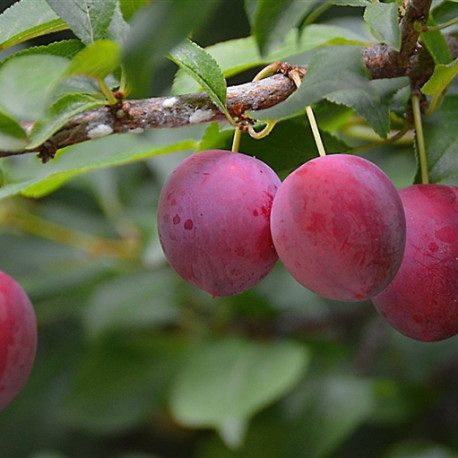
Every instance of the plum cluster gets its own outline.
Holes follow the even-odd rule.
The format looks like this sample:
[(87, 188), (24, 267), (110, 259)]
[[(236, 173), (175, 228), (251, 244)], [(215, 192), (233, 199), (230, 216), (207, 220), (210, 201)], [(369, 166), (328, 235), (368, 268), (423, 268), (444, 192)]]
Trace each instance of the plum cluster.
[(319, 157), (307, 162), (293, 172), (282, 182), (273, 170), (258, 159), (230, 151), (208, 150), (189, 156), (174, 170), (164, 185), (158, 203), (158, 232), (163, 251), (175, 271), (188, 282), (216, 296), (229, 296), (245, 291), (259, 283), (271, 270), (279, 258), (293, 277), (305, 287), (324, 297), (342, 301), (359, 301), (371, 299), (379, 312), (395, 329), (408, 336), (425, 342), (448, 338), (458, 333), (458, 188), (444, 185), (414, 185), (398, 192), (387, 175), (372, 162), (357, 156), (342, 154)]
[(34, 309), (26, 293), (16, 281), (8, 275), (0, 271), (0, 411), (4, 409), (20, 392), (28, 379), (34, 363), (37, 341), (37, 327)]

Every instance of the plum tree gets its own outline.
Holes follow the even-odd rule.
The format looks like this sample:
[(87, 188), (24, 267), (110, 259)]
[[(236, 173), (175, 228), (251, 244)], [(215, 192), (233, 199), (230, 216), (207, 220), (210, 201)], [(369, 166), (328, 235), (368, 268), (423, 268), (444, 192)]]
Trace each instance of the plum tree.
[(428, 184), (410, 186), (401, 190), (400, 193), (406, 215), (407, 233), (405, 253), (400, 269), (394, 279), (385, 290), (373, 298), (373, 303), (382, 316), (396, 329), (407, 336), (424, 341), (433, 341), (445, 339), (458, 333), (458, 187)]
[(400, 265), (405, 243), (405, 218), (400, 198), (393, 184), (381, 169), (366, 159), (345, 154), (339, 154), (316, 158), (306, 163), (290, 174), (282, 184), (275, 198), (271, 214), (272, 237), (279, 256), (287, 269), (297, 281), (316, 293), (328, 298), (345, 301), (358, 301), (372, 296), (384, 289), (394, 276)]
[(175, 271), (189, 282), (215, 296), (224, 296), (236, 294), (251, 288), (267, 275), (278, 259), (270, 234), (270, 215), (273, 198), (281, 182), (275, 172), (264, 163), (252, 157), (224, 150), (209, 150), (192, 155), (186, 159), (174, 170), (162, 189), (158, 207), (158, 228), (160, 240), (165, 254)]
[(35, 313), (32, 305), (26, 293), (18, 283), (8, 275), (0, 271), (0, 410), (4, 409), (20, 392), (28, 379), (34, 363), (37, 340), (37, 329)]

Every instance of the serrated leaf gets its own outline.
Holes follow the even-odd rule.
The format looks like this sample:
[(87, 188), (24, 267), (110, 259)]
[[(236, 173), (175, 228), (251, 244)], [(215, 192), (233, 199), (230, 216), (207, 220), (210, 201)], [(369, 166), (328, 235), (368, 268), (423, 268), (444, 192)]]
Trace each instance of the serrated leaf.
[(397, 91), (403, 87), (408, 86), (409, 82), (408, 77), (374, 80), (368, 83), (372, 90), (360, 89), (349, 89), (336, 91), (326, 96), (328, 100), (337, 104), (342, 104), (355, 110), (355, 112), (364, 117), (378, 135), (382, 138), (386, 138), (390, 130), (390, 107), (392, 98)]
[(235, 447), (241, 444), (246, 426), (251, 417), (263, 408), (282, 397), (299, 381), (309, 360), (309, 354), (304, 346), (289, 342), (256, 343), (236, 338), (228, 338), (223, 340), (207, 342), (194, 350), (177, 376), (171, 392), (170, 406), (174, 417), (182, 424), (194, 427), (209, 427), (217, 429), (228, 445)]
[[(449, 95), (444, 98), (440, 110), (438, 110), (430, 117), (423, 118), (423, 125), (425, 144), (430, 181), (434, 183), (439, 183), (458, 186), (458, 139), (457, 135), (458, 129), (458, 95)], [(418, 170), (416, 182), (419, 182), (420, 175)]]
[(53, 89), (60, 80), (65, 68), (69, 65), (69, 60), (63, 57), (54, 55), (23, 55), (10, 60), (0, 68), (0, 106), (7, 112), (16, 118), (20, 121), (33, 121), (44, 116), (50, 95)]
[(108, 39), (112, 38), (109, 28), (116, 10), (117, 0), (47, 0), (47, 2), (57, 15), (68, 25), (75, 35), (88, 45), (99, 39)]
[(45, 0), (20, 0), (4, 11), (0, 16), (0, 51), (14, 45), (31, 39), (43, 35), (64, 30), (69, 27), (59, 18), (49, 6)]
[(196, 8), (195, 0), (170, 0), (166, 1), (153, 2), (142, 9), (142, 14), (135, 15), (131, 24), (131, 30), (127, 38), (123, 51), (123, 61), (127, 79), (132, 91), (131, 95), (138, 98), (147, 96), (150, 92), (154, 71), (157, 64), (172, 48), (184, 40), (191, 32), (195, 28), (199, 26), (218, 3), (214, 0), (204, 0), (198, 3), (200, 7)]
[[(85, 172), (102, 168), (121, 165), (144, 160), (152, 156), (186, 150), (192, 150), (197, 146), (197, 142), (194, 138), (193, 129), (184, 128), (182, 133), (175, 134), (184, 139), (172, 144), (168, 141), (160, 141), (154, 145), (151, 140), (144, 140), (141, 136), (132, 134), (118, 134), (82, 143), (59, 150), (55, 158), (46, 165), (41, 165), (38, 159), (33, 158), (28, 169), (10, 173), (7, 177), (8, 184), (0, 189), (0, 199), (11, 196), (20, 194), (31, 197), (40, 197), (54, 190), (73, 177)], [(190, 131), (189, 138), (185, 135)]]
[(422, 91), (424, 94), (433, 96), (430, 108), (431, 113), (435, 111), (443, 95), (455, 77), (458, 73), (458, 58), (454, 62), (447, 65), (436, 65), (433, 74), (426, 84), (422, 87)]
[[(257, 158), (266, 163), (282, 176), (301, 165), (306, 161), (317, 156), (317, 151), (309, 123), (304, 115), (296, 118), (291, 118), (278, 122), (271, 133), (261, 140), (255, 140), (247, 134), (242, 135), (240, 146), (240, 152)], [(212, 123), (207, 128), (198, 147), (199, 151), (210, 149), (230, 149), (233, 135), (233, 129), (219, 130), (218, 123)], [(343, 153), (351, 148), (342, 141), (327, 132), (320, 132), (327, 153)]]
[[(280, 47), (263, 57), (259, 54), (259, 50), (253, 37), (231, 40), (204, 48), (217, 62), (226, 78), (230, 77), (249, 69), (268, 64), (277, 60), (283, 61), (307, 52), (319, 47), (330, 45), (369, 45), (360, 36), (344, 28), (330, 25), (313, 24), (308, 26), (300, 33), (296, 30), (290, 32)], [(198, 84), (182, 71), (179, 71), (175, 78), (172, 93), (177, 94), (193, 93), (199, 89)]]
[[(434, 61), (437, 64), (446, 64), (451, 63), (452, 59), (449, 46), (443, 34), (439, 31), (429, 31), (423, 32), (421, 34), (422, 39)], [(428, 18), (428, 26), (432, 26), (436, 25), (435, 21), (432, 15)]]
[(121, 50), (119, 45), (116, 42), (108, 40), (98, 40), (80, 51), (72, 60), (65, 72), (63, 76), (66, 77), (80, 74), (92, 77), (98, 79), (102, 79), (119, 67)]
[(49, 109), (46, 117), (37, 121), (34, 125), (29, 136), (29, 143), (26, 149), (34, 149), (54, 134), (58, 129), (64, 125), (77, 114), (104, 105), (104, 102), (88, 95), (82, 94), (67, 94), (52, 104)]
[(401, 43), (401, 33), (398, 19), (397, 2), (390, 3), (372, 2), (365, 8), (364, 19), (369, 26), (375, 38), (381, 42), (386, 44), (397, 51), (400, 51)]
[(208, 94), (216, 105), (224, 112), (228, 114), (226, 106), (226, 81), (217, 63), (210, 54), (196, 44), (189, 40), (187, 40), (180, 45), (172, 50), (170, 57), (176, 64), (194, 78)]
[(25, 148), (27, 144), (27, 136), (20, 124), (6, 113), (0, 111), (0, 151), (14, 151), (21, 150)]
[(277, 0), (258, 0), (254, 14), (251, 22), (252, 32), (260, 51), (261, 55), (265, 55), (270, 50), (281, 44), (290, 30), (298, 25), (307, 12), (311, 10), (314, 5), (313, 1), (304, 2), (303, 0), (285, 0), (280, 2)]
[[(274, 128), (270, 135), (261, 140), (256, 140), (247, 135), (243, 135), (240, 146), (240, 151), (251, 156), (255, 156), (265, 162), (278, 172), (285, 171), (289, 171), (299, 166), (309, 159), (315, 158), (318, 154), (309, 123), (305, 115), (298, 118), (287, 119), (278, 123)], [(350, 147), (327, 132), (321, 132), (321, 136), (327, 153), (341, 153), (347, 151)]]
[(327, 47), (317, 51), (310, 62), (307, 73), (297, 91), (285, 101), (272, 108), (257, 112), (257, 117), (264, 119), (279, 119), (292, 116), (301, 111), (305, 110), (305, 107), (314, 103), (335, 91), (359, 89), (369, 93), (373, 93), (359, 47), (341, 46), (343, 47)]

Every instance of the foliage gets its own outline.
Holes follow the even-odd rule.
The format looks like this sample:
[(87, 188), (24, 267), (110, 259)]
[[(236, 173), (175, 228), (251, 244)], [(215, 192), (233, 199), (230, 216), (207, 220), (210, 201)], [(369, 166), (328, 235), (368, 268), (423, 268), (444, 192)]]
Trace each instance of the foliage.
[[(164, 457), (343, 457), (458, 456), (457, 337), (430, 345), (413, 341), (387, 328), (369, 302), (345, 304), (319, 298), (293, 281), (280, 264), (259, 286), (238, 296), (215, 299), (178, 279), (165, 261), (158, 240), (155, 221), (158, 193), (171, 170), (189, 153), (209, 148), (230, 148), (234, 128), (227, 123), (146, 131), (142, 134), (115, 134), (63, 148), (45, 165), (32, 152), (1, 159), (0, 218), (1, 269), (18, 280), (33, 300), (39, 323), (39, 344), (36, 364), (25, 390), (0, 416), (0, 449), (6, 458), (87, 457), (145, 458)], [(282, 176), (317, 154), (304, 106), (313, 106), (327, 151), (357, 153), (380, 165), (399, 189), (419, 179), (410, 118), (408, 77), (370, 80), (360, 53), (362, 48), (382, 41), (399, 50), (398, 2), (372, 2), (365, 0), (253, 0), (224, 2), (192, 0), (147, 1), (143, 0), (18, 0), (0, 15), (0, 151), (34, 150), (81, 112), (105, 106), (112, 90), (119, 89), (133, 97), (183, 94), (205, 89), (219, 108), (226, 105), (226, 86), (248, 81), (264, 66), (276, 60), (309, 67), (301, 87), (288, 100), (268, 110), (249, 114), (257, 121), (276, 118), (279, 122), (268, 137), (258, 141), (244, 133), (240, 151), (265, 161)], [(457, 30), (454, 24), (445, 30), (421, 31), (421, 41), (431, 54), (436, 69), (423, 88), (430, 108), (423, 123), (430, 181), (458, 186), (458, 145), (457, 60), (452, 58), (444, 35)], [(436, 0), (427, 26), (441, 25), (457, 15), (456, 1)], [(400, 129), (407, 132), (397, 143), (390, 140)]]

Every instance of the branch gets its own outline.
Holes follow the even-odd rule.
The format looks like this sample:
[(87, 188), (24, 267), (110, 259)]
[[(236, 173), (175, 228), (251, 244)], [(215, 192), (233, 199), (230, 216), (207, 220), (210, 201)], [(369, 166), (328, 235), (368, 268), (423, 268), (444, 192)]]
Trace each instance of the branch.
[[(78, 114), (43, 144), (35, 149), (11, 152), (0, 150), (0, 157), (15, 155), (37, 151), (44, 162), (53, 157), (56, 151), (61, 148), (114, 133), (142, 133), (145, 129), (183, 126), (218, 121), (224, 122), (226, 118), (205, 92), (169, 97), (151, 98), (139, 100), (124, 100), (115, 108), (107, 106)], [(419, 24), (425, 26), (432, 0), (411, 0), (400, 25), (402, 38), (401, 51), (397, 52), (385, 45), (374, 45), (363, 49), (363, 57), (371, 79), (407, 76), (411, 78), (412, 88), (420, 88), (430, 77), (434, 68), (434, 63), (425, 49), (418, 53)], [(282, 66), (283, 73), (276, 74), (260, 81), (229, 87), (227, 91), (227, 106), (232, 117), (237, 118), (246, 111), (254, 111), (266, 109), (285, 100), (296, 90), (296, 86), (290, 79)], [(452, 37), (448, 40), (453, 54), (457, 54), (457, 39)], [(301, 76), (305, 75), (306, 67), (298, 67)], [(31, 129), (31, 123), (25, 129)]]

